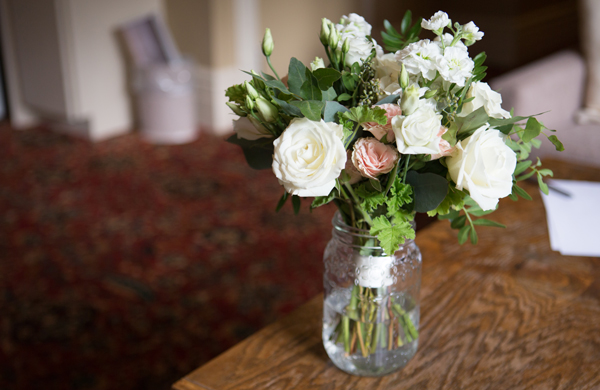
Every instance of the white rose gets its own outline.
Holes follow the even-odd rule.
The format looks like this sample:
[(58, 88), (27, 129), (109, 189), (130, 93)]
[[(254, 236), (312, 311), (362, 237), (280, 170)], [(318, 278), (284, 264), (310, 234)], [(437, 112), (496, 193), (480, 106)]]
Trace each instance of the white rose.
[(363, 60), (371, 55), (371, 52), (374, 47), (373, 42), (365, 37), (366, 36), (356, 34), (351, 32), (346, 33), (342, 33), (338, 46), (341, 51), (342, 46), (344, 42), (348, 37), (349, 41), (349, 51), (345, 55), (345, 64), (350, 67), (351, 67), (353, 63), (357, 62), (362, 66)]
[(335, 181), (339, 176), (346, 163), (347, 155), (342, 139), (343, 135), (343, 127), (333, 122), (313, 121), (306, 118), (297, 118), (292, 120), (287, 128), (279, 138), (274, 141), (274, 158), (272, 167), (275, 175), (286, 190), (291, 194), (306, 197), (324, 196), (328, 195), (335, 185)]
[(478, 129), (468, 138), (457, 144), (455, 152), (446, 160), (450, 176), (460, 190), (467, 189), (472, 199), (484, 210), (491, 210), (495, 208), (499, 199), (507, 196), (511, 193), (513, 182), (512, 178), (517, 162), (516, 155), (513, 150), (504, 143), (502, 132), (495, 129), (489, 129), (487, 124)]
[(464, 104), (461, 111), (460, 116), (465, 116), (482, 107), (484, 108), (488, 116), (499, 119), (506, 118), (510, 118), (510, 114), (511, 113), (501, 108), (502, 99), (500, 94), (492, 90), (488, 84), (484, 82), (475, 82), (471, 84), (465, 98), (469, 98), (473, 97), (474, 99)]
[(402, 50), (396, 52), (395, 57), (399, 62), (404, 64), (406, 69), (409, 74), (416, 75), (422, 74), (425, 79), (430, 80), (434, 79), (436, 76), (436, 72), (440, 66), (439, 62), (443, 59), (443, 56), (439, 45), (438, 44), (427, 39), (425, 39), (411, 44)]
[(472, 75), (472, 71), (474, 67), (474, 62), (469, 56), (467, 51), (460, 47), (456, 46), (449, 47), (446, 47), (443, 54), (443, 59), (438, 62), (438, 67), (437, 69), (444, 80), (453, 83), (461, 87), (465, 85), (466, 79)]
[(234, 131), (237, 135), (237, 137), (249, 140), (256, 140), (260, 138), (267, 137), (274, 137), (259, 121), (252, 117), (241, 117), (238, 119), (233, 121), (233, 127)]
[(396, 142), (398, 151), (403, 154), (436, 154), (440, 153), (440, 142), (441, 138), (438, 134), (441, 126), (442, 115), (438, 115), (432, 107), (426, 105), (419, 107), (413, 114), (406, 116), (397, 116), (392, 119), (392, 128), (396, 137)]
[(371, 33), (372, 26), (360, 15), (351, 12), (348, 16), (342, 16), (340, 23), (336, 26), (340, 32), (351, 32), (359, 34), (364, 36), (372, 34)]
[(438, 11), (428, 20), (423, 19), (420, 26), (424, 29), (434, 31), (439, 30), (448, 25), (451, 21), (446, 13), (442, 11)]

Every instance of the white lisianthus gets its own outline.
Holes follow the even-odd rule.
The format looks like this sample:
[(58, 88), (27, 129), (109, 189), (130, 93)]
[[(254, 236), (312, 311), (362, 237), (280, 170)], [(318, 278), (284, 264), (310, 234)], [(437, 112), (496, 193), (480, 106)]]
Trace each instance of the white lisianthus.
[(443, 60), (438, 63), (438, 70), (443, 79), (452, 83), (456, 83), (456, 85), (461, 87), (465, 85), (466, 80), (472, 75), (472, 71), (474, 67), (474, 61), (469, 57), (468, 52), (459, 47), (453, 46), (451, 47), (446, 47), (443, 56)]
[(402, 109), (403, 114), (407, 115), (411, 115), (413, 113), (419, 108), (423, 106), (429, 106), (434, 110), (436, 106), (436, 102), (433, 98), (428, 99), (422, 98), (423, 96), (429, 89), (425, 87), (419, 88), (417, 84), (412, 84), (404, 90), (400, 101), (400, 105)]
[(440, 66), (440, 61), (444, 59), (439, 45), (427, 39), (425, 39), (411, 44), (402, 50), (396, 52), (395, 57), (401, 64), (403, 63), (408, 73), (412, 75), (417, 75), (421, 74), (425, 79), (430, 80), (434, 79), (436, 75), (436, 72)]
[(306, 118), (294, 118), (279, 138), (274, 141), (274, 153), (272, 167), (275, 175), (287, 191), (294, 195), (305, 197), (327, 196), (335, 186), (335, 181), (339, 176), (346, 163), (347, 155), (342, 139), (343, 135), (343, 127), (333, 122), (313, 121)]
[(374, 68), (376, 73), (376, 77), (379, 81), (380, 91), (386, 95), (401, 94), (402, 90), (398, 82), (398, 79), (401, 72), (401, 66), (396, 59), (394, 53), (388, 53), (376, 58), (374, 62)]
[(323, 58), (317, 57), (312, 61), (310, 65), (311, 69), (313, 72), (318, 69), (323, 68), (325, 68), (325, 66)]
[(449, 25), (451, 21), (446, 13), (442, 11), (438, 11), (428, 20), (423, 19), (420, 26), (424, 29), (434, 31), (434, 32), (440, 30), (445, 27)]
[(462, 26), (464, 39), (469, 43), (467, 44), (471, 44), (482, 39), (484, 35), (484, 33), (479, 31), (479, 29), (472, 21)]
[(475, 131), (471, 136), (457, 144), (454, 153), (446, 159), (450, 176), (456, 184), (456, 188), (460, 190), (467, 189), (471, 197), (483, 210), (494, 210), (500, 198), (506, 197), (511, 193), (513, 182), (512, 178), (517, 161), (515, 152), (504, 143), (502, 132), (495, 129), (489, 129), (489, 125), (486, 124)]
[(397, 116), (392, 119), (392, 128), (394, 132), (398, 151), (402, 154), (435, 154), (440, 153), (440, 144), (441, 136), (438, 135), (441, 125), (442, 115), (437, 114), (433, 108), (429, 105), (425, 105), (420, 107), (410, 115), (406, 116)]
[(372, 50), (374, 47), (373, 42), (367, 38), (363, 35), (352, 33), (354, 32), (347, 32), (342, 34), (338, 46), (339, 49), (341, 50), (343, 44), (346, 39), (350, 40), (349, 41), (349, 51), (345, 55), (345, 64), (350, 67), (351, 67), (353, 63), (358, 62), (360, 66), (365, 59), (371, 55)]
[(371, 35), (371, 31), (372, 27), (363, 17), (355, 13), (351, 13), (347, 16), (342, 16), (340, 23), (336, 27), (341, 33), (350, 32), (354, 33), (357, 35), (362, 35), (364, 36)]
[(501, 95), (497, 92), (492, 90), (487, 83), (478, 81), (471, 84), (470, 88), (466, 95), (466, 99), (473, 97), (474, 99), (464, 104), (460, 116), (465, 116), (482, 107), (484, 108), (488, 116), (499, 119), (511, 117), (510, 113), (501, 107), (502, 100)]
[(260, 138), (269, 137), (274, 137), (259, 121), (249, 115), (248, 117), (241, 117), (237, 120), (233, 120), (233, 129), (239, 139), (256, 140)]

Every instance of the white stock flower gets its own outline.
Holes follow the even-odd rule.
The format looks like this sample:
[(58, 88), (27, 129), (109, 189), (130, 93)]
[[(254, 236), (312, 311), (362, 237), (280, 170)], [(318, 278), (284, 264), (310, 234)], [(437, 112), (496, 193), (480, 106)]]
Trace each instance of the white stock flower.
[(473, 42), (478, 41), (482, 39), (484, 35), (484, 33), (479, 31), (479, 28), (471, 21), (463, 26), (464, 39), (468, 41), (469, 42)]
[(269, 137), (273, 136), (259, 121), (252, 117), (241, 117), (238, 119), (233, 121), (233, 127), (234, 131), (237, 135), (237, 137), (249, 140), (256, 140), (260, 138)]
[(441, 42), (443, 41), (445, 47), (457, 47), (464, 50), (468, 52), (468, 49), (466, 45), (459, 39), (453, 46), (452, 44), (454, 37), (452, 34), (446, 33), (441, 36), (437, 36), (434, 40), (440, 47), (441, 49)]
[(346, 163), (347, 155), (342, 139), (343, 135), (343, 127), (333, 122), (313, 121), (306, 118), (294, 118), (279, 138), (274, 141), (273, 172), (286, 191), (294, 195), (305, 197), (324, 196), (328, 195), (335, 185), (335, 181), (339, 176)]
[(491, 210), (495, 208), (499, 199), (508, 196), (512, 190), (512, 177), (517, 161), (515, 152), (504, 143), (502, 132), (495, 129), (489, 129), (487, 124), (475, 131), (471, 136), (457, 144), (454, 153), (446, 159), (450, 176), (456, 184), (456, 188), (460, 190), (464, 189), (468, 190), (471, 197), (483, 210)]
[(454, 46), (450, 47), (446, 47), (443, 54), (443, 60), (438, 63), (438, 70), (443, 79), (452, 83), (456, 83), (456, 85), (461, 87), (465, 85), (466, 79), (472, 75), (472, 71), (474, 67), (474, 62), (469, 56), (467, 51), (459, 47)]
[(473, 82), (471, 85), (466, 95), (466, 99), (473, 97), (474, 99), (464, 104), (460, 116), (465, 116), (482, 107), (484, 108), (488, 116), (499, 119), (511, 117), (510, 113), (501, 107), (502, 100), (501, 95), (497, 92), (492, 90), (488, 84), (484, 82)]
[(343, 44), (346, 39), (349, 39), (349, 51), (345, 55), (345, 65), (351, 67), (354, 62), (358, 62), (360, 66), (365, 59), (371, 55), (372, 50), (374, 47), (373, 42), (364, 36), (365, 35), (356, 34), (352, 32), (344, 32), (341, 36), (338, 47), (341, 50)]
[(440, 153), (440, 142), (441, 136), (438, 135), (441, 125), (442, 115), (437, 114), (433, 108), (427, 105), (419, 107), (413, 114), (406, 116), (397, 116), (392, 119), (392, 126), (396, 139), (397, 148), (400, 153), (405, 154), (435, 154)]
[(436, 75), (436, 72), (440, 66), (439, 62), (443, 59), (441, 50), (439, 45), (427, 39), (424, 39), (409, 45), (402, 50), (396, 52), (395, 57), (399, 62), (404, 64), (406, 69), (409, 74), (416, 75), (422, 74), (425, 79), (430, 80), (434, 79)]
[(446, 13), (442, 11), (438, 11), (428, 20), (423, 19), (421, 23), (421, 28), (428, 30), (435, 31), (439, 30), (448, 25), (451, 21)]
[(371, 31), (372, 27), (363, 17), (355, 13), (351, 13), (347, 16), (342, 16), (340, 23), (336, 27), (341, 33), (348, 32), (359, 34), (364, 36), (371, 35)]

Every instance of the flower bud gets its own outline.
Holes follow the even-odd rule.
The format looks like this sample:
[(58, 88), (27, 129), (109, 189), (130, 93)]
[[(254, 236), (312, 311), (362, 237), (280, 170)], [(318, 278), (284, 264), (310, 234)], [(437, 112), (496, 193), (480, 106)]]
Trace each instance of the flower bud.
[(329, 37), (329, 46), (334, 49), (337, 48), (339, 41), (340, 37), (335, 27), (333, 26), (332, 26)]
[(267, 100), (261, 96), (255, 100), (257, 110), (264, 122), (274, 122), (277, 118), (279, 114), (277, 108)]
[(326, 46), (328, 45), (329, 35), (330, 35), (329, 20), (323, 17), (322, 22), (320, 34), (320, 40), (323, 45)]
[(263, 54), (267, 57), (268, 57), (272, 54), (274, 47), (273, 39), (269, 28), (266, 28), (262, 43), (262, 48)]
[(401, 104), (402, 114), (406, 116), (410, 115), (417, 110), (420, 105), (419, 98), (420, 93), (419, 89), (414, 84), (404, 90), (402, 95)]
[(253, 82), (255, 86), (259, 89), (263, 90), (265, 89), (265, 85), (261, 78), (261, 76), (253, 70), (251, 70), (250, 73), (254, 76), (253, 78)]
[(254, 100), (259, 97), (259, 94), (258, 93), (251, 84), (247, 81), (245, 81), (244, 84), (245, 87), (247, 92), (247, 96), (248, 96), (253, 100)]
[(310, 65), (311, 69), (311, 71), (314, 71), (321, 68), (325, 68), (324, 60), (322, 58), (318, 57), (316, 57), (314, 61), (312, 61)]
[(245, 101), (245, 105), (248, 110), (253, 110), (255, 105), (253, 100), (251, 99), (249, 95), (246, 95)]
[(240, 108), (239, 106), (230, 102), (226, 102), (227, 106), (237, 115), (241, 117), (245, 117), (246, 115)]
[(408, 87), (409, 80), (409, 76), (404, 64), (402, 64), (401, 69), (401, 71), (399, 79), (399, 83), (402, 88), (402, 89), (406, 89), (407, 85)]
[(432, 98), (437, 92), (437, 90), (429, 90), (424, 94), (423, 98), (428, 99)]
[(350, 46), (350, 42), (349, 38), (346, 38), (342, 46), (342, 52), (344, 53), (348, 53), (349, 51)]

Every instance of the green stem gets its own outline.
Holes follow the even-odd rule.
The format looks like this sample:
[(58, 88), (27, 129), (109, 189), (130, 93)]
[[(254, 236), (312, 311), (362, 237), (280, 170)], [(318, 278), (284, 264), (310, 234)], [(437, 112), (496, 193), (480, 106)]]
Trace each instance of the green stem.
[(344, 346), (346, 353), (350, 353), (350, 320), (348, 316), (343, 316), (342, 319), (342, 326), (343, 336)]
[(410, 160), (410, 156), (407, 156), (405, 164), (403, 176), (402, 183), (405, 184), (407, 173), (409, 168), (408, 165)]
[(281, 81), (281, 80), (273, 66), (270, 60), (270, 56), (266, 56), (266, 59), (269, 66), (274, 73), (278, 80)]
[(360, 206), (360, 202), (358, 198), (354, 193), (350, 184), (346, 183), (344, 185), (355, 203), (356, 208), (360, 211), (365, 221), (372, 227), (373, 223), (372, 219), (368, 213), (363, 210)]

